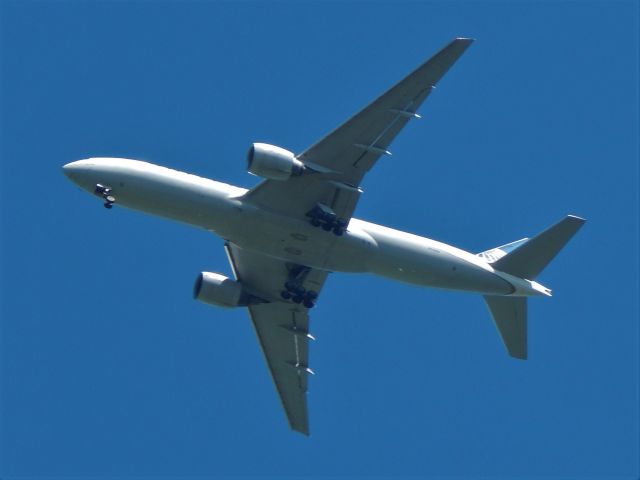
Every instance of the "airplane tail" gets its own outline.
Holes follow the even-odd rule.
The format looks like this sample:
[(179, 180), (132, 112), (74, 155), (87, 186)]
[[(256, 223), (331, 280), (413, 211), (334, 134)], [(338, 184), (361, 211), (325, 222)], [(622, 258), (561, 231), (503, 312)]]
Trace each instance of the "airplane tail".
[(534, 237), (516, 246), (513, 250), (508, 252), (492, 263), (493, 268), (518, 277), (530, 280), (534, 280), (582, 226), (586, 221), (578, 216), (569, 215), (560, 221)]
[[(562, 220), (531, 239), (524, 239), (477, 254), (491, 263), (495, 269), (528, 280), (534, 280), (583, 225), (585, 220), (575, 216), (569, 215)], [(504, 344), (510, 356), (520, 359), (527, 359), (527, 297), (494, 296), (486, 295), (485, 299)]]
[(492, 316), (495, 324), (506, 348), (510, 356), (523, 360), (527, 358), (527, 297), (490, 296), (488, 295), (484, 297)]

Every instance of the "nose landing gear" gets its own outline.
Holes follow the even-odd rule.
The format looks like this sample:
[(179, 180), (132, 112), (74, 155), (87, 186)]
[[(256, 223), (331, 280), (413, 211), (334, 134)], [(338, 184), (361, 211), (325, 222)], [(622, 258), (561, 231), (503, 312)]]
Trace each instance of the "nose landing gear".
[(110, 210), (117, 199), (111, 194), (113, 190), (109, 187), (97, 184), (94, 193), (98, 196), (103, 198), (105, 202), (104, 207)]

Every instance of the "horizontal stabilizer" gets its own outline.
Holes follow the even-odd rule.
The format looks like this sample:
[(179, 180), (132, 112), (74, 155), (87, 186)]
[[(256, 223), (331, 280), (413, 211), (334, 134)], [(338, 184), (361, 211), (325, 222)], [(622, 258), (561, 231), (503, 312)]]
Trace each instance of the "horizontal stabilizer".
[(518, 359), (527, 359), (527, 297), (483, 296), (493, 317), (494, 321), (509, 355)]
[(562, 220), (519, 246), (511, 252), (495, 261), (492, 266), (496, 269), (518, 277), (530, 280), (534, 280), (539, 274), (584, 224), (585, 220), (575, 216), (569, 215)]

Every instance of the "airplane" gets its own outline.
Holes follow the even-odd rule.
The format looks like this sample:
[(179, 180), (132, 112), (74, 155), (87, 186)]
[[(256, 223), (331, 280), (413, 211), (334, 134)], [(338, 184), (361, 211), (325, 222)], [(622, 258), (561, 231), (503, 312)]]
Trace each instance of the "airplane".
[(415, 285), (478, 293), (484, 297), (509, 356), (519, 359), (527, 359), (527, 297), (551, 296), (551, 291), (535, 279), (584, 223), (584, 219), (570, 214), (540, 234), (475, 254), (444, 243), (354, 218), (353, 214), (362, 192), (361, 182), (380, 157), (391, 155), (389, 145), (408, 121), (420, 118), (417, 110), (442, 77), (470, 45), (474, 39), (457, 37), (422, 65), (336, 129), (299, 154), (274, 145), (253, 142), (247, 154), (248, 172), (264, 179), (249, 190), (138, 160), (119, 158), (88, 158), (63, 165), (63, 173), (82, 189), (98, 197), (107, 209), (118, 205), (204, 229), (222, 237), (234, 279), (212, 272), (201, 272), (195, 281), (194, 299), (219, 307), (246, 307), (291, 429), (309, 436), (306, 390), (311, 369), (308, 363), (309, 341), (314, 339), (309, 330), (309, 311), (315, 306), (329, 272), (368, 273)]

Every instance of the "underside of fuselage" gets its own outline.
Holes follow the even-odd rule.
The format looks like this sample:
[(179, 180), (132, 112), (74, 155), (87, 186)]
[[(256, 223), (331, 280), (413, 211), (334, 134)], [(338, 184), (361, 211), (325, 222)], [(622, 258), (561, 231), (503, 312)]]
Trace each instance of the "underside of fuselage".
[(494, 272), (490, 265), (476, 256), (442, 243), (353, 218), (343, 235), (337, 236), (314, 227), (304, 220), (292, 218), (260, 208), (244, 198), (246, 190), (181, 172), (139, 161), (123, 159), (86, 159), (65, 166), (65, 173), (86, 191), (96, 194), (96, 185), (106, 186), (118, 205), (206, 229), (241, 247), (297, 264), (328, 271), (353, 272), (365, 272), (416, 285), (497, 295), (508, 295), (516, 291), (513, 286)]
[(308, 375), (314, 374), (309, 365), (309, 310), (315, 306), (329, 272), (364, 272), (419, 286), (482, 293), (507, 350), (513, 358), (527, 359), (527, 297), (534, 295), (552, 295), (550, 290), (533, 281), (584, 223), (584, 219), (569, 215), (533, 238), (525, 238), (475, 255), (440, 242), (353, 218), (365, 176), (382, 156), (390, 155), (389, 146), (405, 125), (420, 115), (416, 112), (444, 75), (472, 43), (472, 39), (458, 37), (343, 124), (298, 154), (275, 145), (253, 142), (247, 154), (247, 171), (264, 179), (249, 191), (244, 189), (140, 161), (115, 158), (89, 158), (64, 165), (64, 173), (78, 186), (99, 198), (108, 210), (118, 205), (205, 229), (222, 238), (234, 279), (217, 272), (200, 272), (194, 288), (194, 299), (218, 307), (246, 307), (291, 428), (308, 436), (309, 432), (306, 395)]

